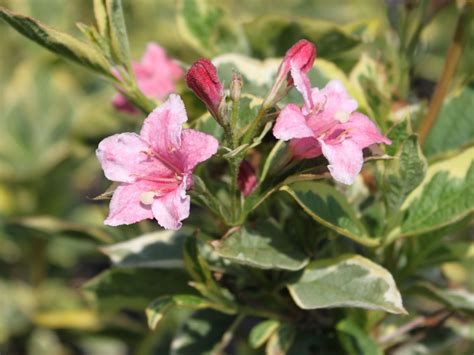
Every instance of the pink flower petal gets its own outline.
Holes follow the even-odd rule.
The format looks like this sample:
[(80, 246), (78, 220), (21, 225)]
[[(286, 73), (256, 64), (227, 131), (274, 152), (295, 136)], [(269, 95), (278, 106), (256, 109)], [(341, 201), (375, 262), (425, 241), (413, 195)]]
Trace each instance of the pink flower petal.
[(217, 151), (219, 143), (213, 136), (191, 129), (185, 129), (182, 131), (181, 144), (179, 154), (181, 162), (180, 165), (182, 166), (185, 173), (191, 173), (195, 166), (213, 156)]
[(311, 125), (316, 134), (322, 133), (333, 125), (348, 120), (351, 113), (357, 109), (358, 103), (347, 92), (342, 83), (336, 80), (332, 80), (321, 90), (314, 88), (312, 91), (312, 97), (314, 104), (318, 110), (315, 116), (314, 120), (312, 120)]
[[(184, 75), (183, 70), (176, 61), (168, 57), (165, 50), (155, 43), (149, 43), (140, 62), (132, 62), (132, 69), (136, 79), (139, 88), (146, 96), (162, 100), (169, 94), (176, 90), (176, 81)], [(117, 109), (127, 113), (138, 113), (137, 109), (131, 109), (132, 105), (125, 97), (121, 96), (121, 98), (114, 98), (113, 104)], [(117, 69), (113, 68), (112, 73), (121, 81), (121, 77)]]
[(360, 113), (356, 112), (351, 114), (349, 121), (347, 123), (339, 125), (340, 128), (346, 130), (348, 133), (348, 138), (345, 139), (350, 139), (358, 145), (361, 149), (373, 144), (378, 143), (391, 144), (391, 142), (388, 138), (381, 134), (375, 123), (366, 116)]
[(148, 115), (144, 122), (140, 135), (157, 153), (166, 156), (179, 149), (181, 145), (181, 135), (183, 123), (187, 121), (187, 116), (183, 101), (178, 95), (171, 94), (165, 102)]
[(327, 144), (323, 139), (319, 139), (323, 154), (329, 162), (328, 169), (335, 180), (347, 185), (351, 185), (361, 170), (363, 163), (363, 157), (362, 150), (356, 143), (349, 139), (342, 140), (341, 142), (334, 144)]
[(105, 225), (116, 226), (126, 224), (131, 224), (146, 219), (153, 219), (153, 214), (150, 205), (144, 205), (141, 201), (141, 194), (153, 189), (153, 184), (147, 181), (139, 181), (131, 184), (123, 184), (117, 187), (110, 202), (110, 211), (108, 216), (104, 223)]
[(289, 146), (292, 153), (293, 157), (299, 159), (308, 158), (314, 158), (322, 154), (321, 147), (317, 139), (312, 137), (308, 137), (306, 138), (294, 139), (290, 141)]
[(273, 132), (274, 136), (278, 139), (287, 140), (295, 138), (313, 137), (313, 132), (307, 125), (305, 117), (301, 111), (299, 107), (293, 104), (288, 104), (280, 113), (275, 124), (273, 128)]
[(158, 198), (153, 202), (152, 207), (153, 215), (161, 226), (167, 229), (178, 230), (182, 225), (181, 221), (189, 216), (190, 206), (190, 197), (186, 193), (186, 184), (182, 183), (177, 189), (163, 196)]
[(149, 150), (149, 146), (135, 133), (121, 133), (106, 138), (100, 142), (96, 152), (97, 157), (107, 178), (112, 181), (130, 183), (136, 180), (135, 174), (144, 171), (143, 162), (146, 157), (142, 152)]
[(152, 43), (148, 43), (144, 54), (141, 60), (141, 65), (146, 68), (153, 72), (158, 72), (164, 75), (165, 77), (176, 80), (183, 76), (184, 72), (178, 62), (174, 60), (169, 57), (164, 49), (155, 43), (151, 42)]
[(296, 89), (302, 94), (304, 102), (304, 108), (303, 113), (306, 114), (310, 112), (314, 106), (313, 103), (311, 91), (311, 84), (308, 78), (305, 73), (300, 70), (293, 61), (291, 64), (291, 75), (293, 79)]

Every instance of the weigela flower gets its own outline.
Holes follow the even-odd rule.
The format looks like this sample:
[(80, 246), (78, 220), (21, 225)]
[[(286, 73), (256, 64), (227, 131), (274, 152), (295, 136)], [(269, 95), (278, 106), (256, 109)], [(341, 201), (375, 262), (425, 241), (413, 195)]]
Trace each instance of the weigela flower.
[(257, 178), (255, 170), (251, 164), (247, 160), (243, 160), (239, 168), (238, 176), (237, 181), (239, 189), (245, 197), (249, 196), (255, 189), (257, 184)]
[(217, 151), (218, 141), (210, 135), (191, 129), (182, 129), (182, 124), (188, 120), (183, 102), (179, 96), (172, 94), (167, 101), (153, 111), (145, 120), (140, 135), (133, 133), (124, 133), (111, 136), (101, 141), (96, 152), (105, 175), (108, 179), (120, 183), (114, 192), (110, 205), (110, 213), (104, 223), (113, 226), (136, 223), (141, 220), (155, 218), (161, 226), (167, 229), (180, 229), (182, 220), (188, 217), (190, 206), (190, 198), (185, 192), (192, 182), (192, 172), (196, 165), (210, 158)]
[(219, 106), (224, 94), (223, 87), (218, 77), (216, 69), (212, 62), (206, 59), (199, 59), (192, 65), (186, 74), (185, 79), (188, 86), (196, 95), (199, 99), (203, 101), (213, 116), (217, 118), (219, 115)]
[(363, 154), (362, 150), (372, 144), (379, 143), (391, 144), (390, 140), (381, 134), (373, 122), (363, 114), (356, 112), (357, 102), (349, 96), (342, 84), (338, 81), (332, 80), (321, 90), (317, 88), (311, 89), (309, 79), (296, 65), (291, 64), (291, 74), (297, 90), (302, 94), (304, 103), (302, 108), (290, 103), (280, 112), (273, 130), (274, 136), (279, 139), (286, 140), (291, 140), (290, 147), (295, 157), (300, 158), (312, 158), (323, 154), (329, 162), (328, 169), (335, 180), (345, 184), (352, 184), (361, 170), (363, 163)]
[[(164, 99), (171, 93), (176, 91), (176, 81), (183, 76), (183, 70), (176, 61), (168, 57), (164, 49), (155, 43), (149, 43), (140, 62), (132, 62), (132, 67), (137, 83), (138, 87), (146, 96), (160, 100)], [(113, 97), (112, 103), (117, 110), (128, 113), (138, 113), (138, 111), (122, 94), (118, 94)], [(112, 71), (116, 77), (121, 78), (117, 70)]]

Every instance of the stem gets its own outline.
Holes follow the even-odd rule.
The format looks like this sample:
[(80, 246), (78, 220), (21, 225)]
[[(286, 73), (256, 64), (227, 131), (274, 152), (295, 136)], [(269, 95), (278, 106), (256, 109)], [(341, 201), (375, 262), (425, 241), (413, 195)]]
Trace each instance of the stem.
[(460, 14), (457, 21), (454, 37), (450, 46), (441, 77), (437, 85), (434, 93), (427, 113), (420, 124), (419, 131), (419, 140), (421, 146), (424, 142), (437, 117), (449, 87), (451, 81), (459, 62), (462, 53), (463, 45), (464, 29), (467, 17), (467, 11), (463, 9)]
[(224, 351), (232, 339), (236, 330), (240, 324), (244, 319), (246, 316), (246, 314), (241, 314), (236, 317), (236, 318), (225, 333), (224, 333), (220, 342), (211, 350), (210, 354), (213, 355), (217, 355), (224, 354)]
[(238, 144), (238, 135), (236, 131), (239, 109), (239, 102), (237, 101), (233, 101), (232, 103), (231, 122), (230, 121), (231, 126), (232, 146), (233, 149), (237, 148)]
[(232, 223), (234, 223), (240, 219), (240, 210), (238, 196), (237, 182), (240, 163), (241, 163), (241, 159), (233, 159), (229, 161), (231, 173), (231, 213)]
[(244, 143), (248, 143), (254, 136), (255, 132), (258, 128), (268, 108), (265, 104), (265, 101), (264, 103), (260, 109), (256, 117), (251, 123), (244, 136), (243, 141)]
[(416, 318), (402, 326), (393, 332), (383, 336), (378, 339), (378, 344), (386, 344), (400, 336), (405, 334), (416, 328), (425, 326), (432, 327), (437, 325), (441, 323), (451, 316), (453, 312), (442, 309), (435, 312), (429, 316), (421, 316)]

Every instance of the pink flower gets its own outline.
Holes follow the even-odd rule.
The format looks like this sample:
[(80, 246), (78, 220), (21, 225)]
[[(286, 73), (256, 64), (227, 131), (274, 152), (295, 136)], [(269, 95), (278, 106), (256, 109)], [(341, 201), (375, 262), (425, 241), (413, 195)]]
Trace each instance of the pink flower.
[(161, 226), (167, 229), (180, 229), (182, 220), (188, 217), (190, 206), (190, 198), (185, 192), (192, 182), (192, 172), (196, 165), (210, 158), (217, 151), (218, 143), (214, 137), (191, 129), (182, 129), (182, 124), (187, 121), (187, 117), (184, 105), (180, 97), (172, 93), (167, 101), (153, 111), (145, 120), (140, 135), (133, 133), (125, 133), (113, 135), (101, 141), (96, 153), (106, 177), (110, 180), (120, 183), (113, 195), (110, 205), (110, 213), (104, 223), (113, 226), (136, 223), (141, 220), (155, 218)]
[(349, 96), (342, 84), (338, 81), (330, 81), (321, 91), (317, 88), (311, 89), (309, 80), (304, 73), (292, 64), (291, 74), (297, 89), (302, 95), (304, 103), (302, 108), (289, 103), (281, 112), (273, 129), (274, 136), (279, 139), (286, 140), (291, 140), (290, 147), (296, 158), (312, 158), (323, 154), (329, 162), (328, 169), (335, 180), (345, 184), (352, 184), (361, 170), (363, 163), (363, 157), (362, 150), (372, 144), (379, 143), (391, 144), (390, 140), (381, 134), (373, 122), (363, 114), (356, 112), (357, 102)]
[(249, 196), (255, 189), (257, 184), (257, 179), (255, 170), (249, 162), (245, 160), (243, 160), (239, 168), (238, 176), (237, 180), (238, 186), (240, 190), (245, 197)]
[(214, 117), (218, 117), (218, 111), (220, 103), (224, 93), (223, 87), (218, 77), (216, 69), (212, 62), (206, 59), (199, 59), (192, 65), (186, 74), (185, 79), (188, 86), (206, 105)]
[[(169, 58), (163, 48), (154, 43), (149, 43), (140, 62), (132, 62), (132, 69), (136, 78), (137, 84), (139, 88), (146, 96), (162, 100), (169, 94), (176, 90), (175, 82), (183, 76), (183, 70), (175, 60)], [(139, 111), (121, 94), (116, 94), (112, 101), (115, 108), (123, 112), (130, 113), (136, 113)], [(118, 71), (114, 70), (113, 72), (116, 77), (120, 78)]]

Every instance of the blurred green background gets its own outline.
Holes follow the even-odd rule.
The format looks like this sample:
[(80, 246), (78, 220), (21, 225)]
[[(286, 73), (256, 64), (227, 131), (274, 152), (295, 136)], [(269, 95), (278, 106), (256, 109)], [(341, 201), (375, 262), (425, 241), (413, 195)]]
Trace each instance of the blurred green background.
[[(92, 72), (59, 58), (21, 36), (4, 23), (0, 22), (0, 325), (0, 354), (106, 354), (149, 353), (170, 341), (172, 329), (180, 315), (168, 321), (169, 330), (155, 334), (148, 332), (142, 311), (148, 300), (142, 300), (133, 306), (131, 311), (105, 310), (80, 286), (109, 266), (108, 259), (97, 250), (100, 245), (123, 240), (151, 229), (149, 224), (113, 229), (104, 227), (102, 223), (107, 211), (107, 204), (90, 200), (106, 189), (107, 185), (94, 154), (95, 147), (101, 139), (113, 133), (136, 129), (142, 118), (126, 116), (113, 110), (110, 101), (115, 89)], [(335, 62), (349, 72), (363, 51), (368, 49), (376, 57), (383, 49), (372, 44), (389, 35), (386, 3), (380, 0), (337, 1), (317, 0), (276, 1), (272, 0), (224, 0), (220, 4), (236, 21), (248, 23), (264, 15), (274, 14), (292, 18), (303, 16), (309, 21), (315, 19), (331, 21), (341, 25), (364, 20), (372, 20), (367, 42), (345, 51), (334, 53), (329, 45), (320, 49), (318, 56)], [(188, 64), (200, 56), (179, 35), (176, 22), (176, 2), (171, 0), (123, 0), (133, 58), (139, 58), (147, 42), (154, 41), (166, 48), (169, 54)], [(435, 18), (423, 31), (414, 54), (412, 75), (420, 84), (418, 89), (430, 92), (441, 72), (445, 54), (453, 34), (456, 15), (456, 5), (452, 2), (442, 8)], [(80, 37), (76, 22), (93, 24), (92, 1), (36, 0), (0, 0), (0, 4), (16, 12), (29, 15), (53, 27)], [(474, 45), (468, 42), (456, 79), (463, 82), (472, 77), (474, 64)], [(283, 44), (249, 54), (259, 57), (270, 55), (281, 56), (287, 46)], [(456, 275), (466, 282), (469, 278), (462, 269)], [(447, 265), (455, 272), (458, 265)]]

